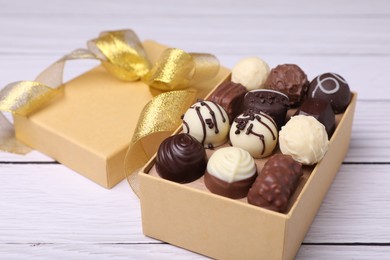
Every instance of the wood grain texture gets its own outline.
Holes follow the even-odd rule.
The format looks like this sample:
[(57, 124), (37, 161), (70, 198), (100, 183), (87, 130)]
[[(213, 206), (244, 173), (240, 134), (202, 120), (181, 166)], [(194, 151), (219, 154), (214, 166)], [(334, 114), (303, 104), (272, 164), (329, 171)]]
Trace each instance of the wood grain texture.
[[(97, 1), (0, 0), (0, 88), (13, 81), (35, 78), (44, 68), (73, 49), (84, 47), (87, 40), (96, 37), (100, 31), (133, 28), (141, 39), (151, 39), (189, 51), (214, 53), (224, 65), (231, 68), (241, 58), (254, 55), (262, 57), (272, 67), (282, 63), (297, 63), (312, 78), (321, 73), (331, 71), (339, 73), (347, 79), (352, 89), (359, 93), (349, 152), (314, 221), (297, 255), (297, 259), (387, 259), (390, 254), (390, 209), (388, 205), (390, 180), (390, 90), (388, 83), (390, 56), (390, 4), (387, 0), (360, 1), (307, 1), (255, 1), (211, 0), (206, 2), (169, 0), (163, 1)], [(15, 259), (69, 258), (74, 259), (203, 259), (203, 256), (145, 237), (142, 233), (139, 201), (125, 181), (111, 190), (104, 189), (40, 153), (35, 151), (25, 156), (0, 153), (0, 258)], [(70, 79), (95, 66), (96, 62), (76, 61), (66, 65), (65, 80)]]

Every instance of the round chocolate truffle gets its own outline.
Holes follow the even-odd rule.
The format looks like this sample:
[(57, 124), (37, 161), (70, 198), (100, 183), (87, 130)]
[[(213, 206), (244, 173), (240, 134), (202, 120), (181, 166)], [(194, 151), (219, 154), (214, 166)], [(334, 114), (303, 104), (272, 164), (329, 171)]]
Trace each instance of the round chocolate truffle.
[(190, 107), (187, 111), (183, 116), (183, 132), (187, 133), (194, 137), (203, 145), (207, 148), (212, 148), (224, 144), (227, 140), (228, 135), (230, 127), (228, 116), (225, 110), (219, 105), (214, 102), (210, 101), (199, 101)]
[(248, 57), (241, 60), (233, 67), (232, 72), (232, 82), (242, 84), (247, 90), (251, 90), (261, 88), (263, 88), (270, 71), (268, 64), (259, 58), (257, 57)]
[(271, 70), (270, 74), (265, 84), (265, 88), (279, 91), (285, 94), (289, 97), (289, 106), (297, 106), (301, 103), (305, 96), (309, 86), (307, 76), (302, 69), (298, 66), (294, 64), (282, 64), (284, 65), (279, 65)]
[(268, 115), (262, 112), (257, 113), (245, 113), (238, 116), (234, 121), (231, 127), (230, 132), (230, 141), (232, 146), (241, 148), (249, 152), (253, 158), (261, 158), (269, 156), (273, 151), (277, 143), (278, 135), (277, 126), (272, 118)]
[(289, 98), (284, 94), (278, 91), (267, 89), (261, 89), (257, 90), (254, 90), (247, 93), (244, 98), (244, 111), (252, 112), (256, 113), (263, 112), (269, 115), (273, 118), (279, 129), (285, 124), (286, 115), (289, 105)]
[(186, 183), (191, 182), (199, 178), (204, 174), (207, 164), (207, 158), (205, 150), (200, 142), (193, 137), (187, 134), (178, 134), (165, 139), (161, 144), (158, 150), (156, 158), (156, 171), (162, 178), (180, 183)]
[(329, 142), (327, 133), (323, 124), (322, 124), (312, 116), (296, 115), (291, 118), (281, 130), (279, 133), (279, 146), (282, 153), (286, 155), (290, 155), (297, 161), (306, 165), (312, 165), (321, 160), (327, 151)]
[(339, 75), (335, 73), (325, 73), (316, 77), (310, 84), (308, 92), (308, 98), (317, 98), (322, 99), (328, 101), (331, 105), (333, 110), (336, 114), (344, 112), (349, 103), (351, 99), (351, 94), (349, 86), (345, 79)]
[(234, 199), (239, 199), (245, 197), (247, 194), (249, 189), (257, 176), (257, 169), (254, 160), (249, 153), (242, 149), (234, 147), (225, 147), (214, 152), (210, 158), (207, 165), (207, 170), (204, 177), (204, 181), (207, 188), (213, 193)]

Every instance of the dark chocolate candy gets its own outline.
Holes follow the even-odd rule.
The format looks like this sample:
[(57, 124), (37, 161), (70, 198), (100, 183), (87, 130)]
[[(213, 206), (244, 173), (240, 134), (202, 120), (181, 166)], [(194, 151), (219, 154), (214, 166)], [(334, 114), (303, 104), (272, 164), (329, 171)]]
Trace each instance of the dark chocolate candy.
[(165, 139), (161, 144), (158, 150), (155, 164), (157, 173), (163, 178), (169, 180), (180, 183), (186, 183), (191, 182), (199, 178), (204, 174), (207, 164), (207, 158), (205, 150), (202, 144), (193, 137), (187, 134), (178, 134)]
[(339, 75), (334, 73), (325, 73), (320, 75), (313, 79), (310, 85), (308, 92), (308, 98), (318, 98), (323, 99), (331, 103), (332, 108), (336, 114), (344, 112), (349, 103), (351, 99), (351, 94), (349, 86), (345, 79)]
[(275, 211), (280, 212), (284, 212), (287, 208), (289, 199), (298, 185), (300, 177), (303, 175), (302, 165), (294, 160), (290, 155), (275, 154), (266, 162), (261, 172), (250, 189), (247, 197), (248, 203)]
[(296, 112), (295, 115), (301, 115), (312, 116), (318, 120), (318, 121), (324, 125), (329, 138), (329, 140), (332, 135), (335, 129), (336, 124), (335, 123), (335, 115), (329, 102), (326, 101), (321, 99), (315, 98), (310, 98), (312, 99), (307, 99), (300, 107)]
[(207, 188), (213, 193), (226, 197), (234, 199), (238, 199), (246, 197), (249, 189), (255, 180), (258, 174), (255, 174), (251, 177), (243, 180), (230, 183), (213, 176), (206, 171), (204, 177), (204, 181)]
[(246, 88), (240, 84), (229, 81), (226, 81), (219, 86), (213, 93), (208, 100), (212, 101), (220, 105), (227, 113), (229, 118), (229, 122), (232, 123), (235, 117), (240, 114), (243, 108), (243, 104), (244, 96), (247, 92)]
[(249, 112), (258, 113), (263, 112), (271, 116), (277, 125), (279, 130), (285, 123), (286, 115), (289, 105), (289, 98), (284, 94), (278, 91), (267, 89), (260, 89), (258, 90), (254, 90), (247, 93), (244, 98), (244, 113)]
[(285, 94), (289, 97), (289, 105), (294, 107), (299, 105), (303, 100), (306, 94), (309, 84), (308, 80), (306, 75), (300, 67), (294, 64), (282, 64), (284, 65), (279, 65), (275, 68), (272, 69), (266, 81), (265, 86), (267, 89), (271, 89), (279, 91)]

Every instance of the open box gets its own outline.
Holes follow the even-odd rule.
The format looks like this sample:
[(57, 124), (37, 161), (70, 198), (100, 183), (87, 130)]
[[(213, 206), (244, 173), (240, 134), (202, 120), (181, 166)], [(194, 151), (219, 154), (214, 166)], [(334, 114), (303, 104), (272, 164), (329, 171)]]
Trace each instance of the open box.
[[(24, 143), (56, 160), (104, 187), (110, 188), (125, 178), (124, 167), (125, 156), (138, 121), (139, 116), (143, 108), (153, 97), (152, 93), (147, 85), (141, 81), (129, 82), (120, 81), (106, 71), (103, 66), (99, 66), (64, 84), (64, 94), (60, 97), (53, 100), (48, 104), (28, 117), (14, 116), (14, 124), (17, 138)], [(197, 98), (203, 98), (217, 85), (229, 75), (229, 69), (222, 67), (219, 72), (213, 79), (199, 83), (193, 87), (198, 89)], [(152, 41), (144, 41), (143, 46), (152, 65), (167, 47)], [(158, 139), (151, 145), (159, 147)]]
[[(275, 212), (248, 204), (246, 198), (239, 200), (234, 200), (210, 193), (203, 184), (203, 177), (190, 184), (179, 184), (160, 178), (156, 172), (154, 165), (155, 157), (150, 160), (139, 175), (141, 194), (141, 202), (143, 231), (146, 235), (178, 246), (213, 258), (222, 259), (293, 259), (297, 252), (348, 150), (350, 140), (353, 118), (356, 104), (357, 94), (353, 92), (353, 97), (346, 111), (337, 117), (337, 127), (330, 140), (328, 152), (320, 162), (314, 166), (304, 166), (304, 176), (290, 201), (287, 213)], [(259, 170), (266, 159), (256, 160)], [(178, 129), (177, 133), (182, 130)]]

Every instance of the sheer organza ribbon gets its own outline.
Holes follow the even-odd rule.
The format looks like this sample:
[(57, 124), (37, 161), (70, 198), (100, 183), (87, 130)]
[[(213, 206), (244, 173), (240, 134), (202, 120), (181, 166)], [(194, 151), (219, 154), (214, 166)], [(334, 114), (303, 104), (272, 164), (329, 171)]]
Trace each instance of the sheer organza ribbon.
[(136, 182), (137, 170), (148, 161), (154, 151), (147, 151), (143, 145), (148, 138), (155, 136), (154, 141), (161, 141), (175, 130), (180, 125), (180, 115), (195, 101), (197, 89), (190, 88), (200, 82), (215, 77), (219, 70), (219, 62), (215, 56), (209, 54), (187, 53), (181, 49), (169, 48), (164, 51), (155, 64), (151, 65), (138, 37), (132, 30), (102, 32), (98, 38), (87, 42), (88, 49), (78, 49), (66, 55), (48, 67), (33, 81), (21, 81), (12, 83), (0, 90), (0, 150), (13, 153), (24, 154), (28, 153), (31, 149), (18, 141), (15, 136), (13, 125), (4, 117), (3, 112), (7, 112), (23, 116), (27, 116), (46, 103), (62, 93), (64, 67), (68, 61), (76, 59), (98, 59), (110, 74), (122, 80), (129, 81), (141, 80), (161, 94), (155, 96), (145, 107), (142, 112), (131, 142), (125, 161), (125, 169), (130, 185), (138, 195), (138, 186)]

